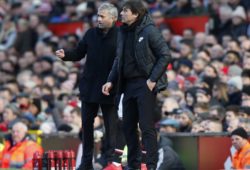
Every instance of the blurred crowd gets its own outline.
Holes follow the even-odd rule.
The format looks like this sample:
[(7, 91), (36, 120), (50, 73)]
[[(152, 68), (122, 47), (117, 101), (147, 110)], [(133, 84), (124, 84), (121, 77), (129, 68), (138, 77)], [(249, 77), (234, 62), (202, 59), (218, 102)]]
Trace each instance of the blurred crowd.
[[(158, 100), (155, 117), (157, 123), (156, 128), (162, 133), (189, 132), (230, 132), (240, 126), (250, 132), (250, 22), (250, 0), (145, 0), (153, 20), (161, 32), (169, 47), (172, 57), (171, 65), (166, 68), (169, 84), (168, 89), (158, 94)], [(84, 61), (76, 62), (63, 62), (54, 55), (55, 50), (62, 48), (66, 50), (76, 47), (79, 40), (88, 28), (95, 26), (96, 22), (96, 12), (98, 7), (104, 0), (0, 0), (0, 127), (0, 132), (7, 132), (16, 122), (21, 121), (28, 125), (29, 129), (40, 129), (45, 134), (60, 132), (77, 133), (81, 130), (81, 109), (78, 88), (79, 73), (84, 69)], [(206, 32), (196, 32), (191, 28), (184, 29), (182, 35), (174, 35), (172, 27), (164, 23), (164, 17), (192, 15), (209, 15), (210, 18)], [(59, 37), (47, 28), (49, 23), (82, 21), (84, 25), (84, 31), (79, 30), (74, 34), (67, 34)], [(102, 113), (97, 116), (95, 123), (95, 128), (103, 132)], [(115, 0), (108, 0), (119, 8), (123, 1)], [(97, 133), (99, 137), (103, 136)]]

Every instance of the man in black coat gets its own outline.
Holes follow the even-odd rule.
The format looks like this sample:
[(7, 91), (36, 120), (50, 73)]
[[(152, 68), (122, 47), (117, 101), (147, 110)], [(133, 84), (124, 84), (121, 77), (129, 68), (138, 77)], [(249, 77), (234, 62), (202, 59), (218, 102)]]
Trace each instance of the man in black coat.
[(106, 148), (105, 156), (108, 162), (112, 162), (115, 146), (116, 131), (117, 127), (116, 127), (118, 119), (116, 107), (114, 103), (115, 97), (115, 89), (110, 96), (105, 96), (102, 92), (102, 86), (106, 81), (109, 73), (112, 67), (115, 56), (117, 36), (117, 29), (115, 26), (118, 16), (117, 8), (113, 5), (108, 3), (103, 3), (98, 9), (98, 28), (93, 28), (88, 30), (83, 38), (75, 49), (70, 51), (64, 52), (63, 49), (56, 51), (56, 55), (64, 61), (78, 61), (87, 56), (85, 67), (81, 78), (79, 87), (80, 91), (80, 95), (82, 102), (82, 116), (83, 138), (83, 155), (81, 164), (79, 169), (84, 170), (89, 170), (93, 169), (92, 161), (93, 153), (93, 123), (98, 111), (100, 105), (103, 114), (106, 136), (105, 140), (106, 142), (104, 147)]
[(118, 39), (117, 54), (112, 69), (108, 78), (108, 82), (104, 84), (102, 90), (105, 95), (110, 95), (110, 91), (117, 82), (119, 93), (124, 93), (123, 104), (123, 128), (128, 148), (128, 169), (140, 169), (141, 155), (138, 132), (138, 121), (142, 134), (142, 143), (146, 151), (146, 162), (148, 170), (152, 170), (156, 169), (158, 156), (157, 155), (157, 141), (155, 125), (154, 105), (156, 100), (156, 92), (166, 89), (167, 83), (165, 71), (171, 58), (170, 55), (169, 50), (162, 36), (157, 28), (155, 27), (142, 2), (138, 0), (130, 0), (125, 2), (121, 14), (121, 19), (124, 24), (121, 29), (121, 34), (118, 34)]

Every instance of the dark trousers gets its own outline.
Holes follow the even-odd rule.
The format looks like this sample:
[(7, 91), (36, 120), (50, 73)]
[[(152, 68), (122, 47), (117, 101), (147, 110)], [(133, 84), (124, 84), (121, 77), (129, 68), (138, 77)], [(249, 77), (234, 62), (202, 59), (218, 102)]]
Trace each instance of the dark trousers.
[(138, 126), (138, 121), (141, 132), (143, 146), (146, 151), (146, 160), (147, 168), (155, 169), (157, 165), (158, 156), (157, 147), (157, 136), (155, 128), (154, 108), (155, 104), (156, 96), (153, 92), (150, 91), (146, 83), (146, 79), (140, 78), (136, 79), (127, 80), (124, 87), (123, 110), (123, 128), (126, 140), (128, 147), (128, 164), (129, 168), (134, 169), (140, 169), (141, 159), (141, 147), (139, 139)]
[(104, 121), (105, 131), (105, 144), (104, 148), (106, 148), (105, 153), (105, 157), (108, 162), (112, 162), (114, 156), (114, 152), (116, 144), (116, 134), (118, 118), (117, 112), (117, 108), (112, 104), (106, 104), (90, 103), (82, 102), (82, 116), (83, 138), (83, 152), (82, 159), (80, 167), (85, 170), (86, 169), (87, 170), (92, 169), (92, 164), (94, 145), (93, 126), (94, 120), (97, 115), (98, 110), (100, 105), (102, 112)]

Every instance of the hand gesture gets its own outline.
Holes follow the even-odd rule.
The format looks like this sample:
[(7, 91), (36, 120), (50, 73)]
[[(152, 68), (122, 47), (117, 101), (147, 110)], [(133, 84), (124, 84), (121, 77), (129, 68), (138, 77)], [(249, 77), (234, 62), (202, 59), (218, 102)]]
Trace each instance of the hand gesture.
[(147, 81), (147, 85), (151, 92), (152, 90), (153, 92), (154, 87), (155, 89), (156, 83), (157, 82), (152, 82), (149, 78)]
[(56, 56), (60, 58), (64, 58), (65, 57), (65, 53), (63, 49), (60, 49), (55, 52)]
[(110, 96), (110, 90), (111, 90), (113, 85), (112, 84), (111, 82), (109, 82), (105, 83), (102, 87), (102, 92), (103, 94), (108, 96), (109, 94)]

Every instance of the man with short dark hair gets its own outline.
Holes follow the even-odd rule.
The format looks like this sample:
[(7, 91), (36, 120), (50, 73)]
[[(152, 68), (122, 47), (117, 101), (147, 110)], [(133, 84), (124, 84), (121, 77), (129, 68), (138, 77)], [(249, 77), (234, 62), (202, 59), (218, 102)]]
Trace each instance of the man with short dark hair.
[(146, 151), (146, 162), (148, 170), (152, 170), (156, 169), (158, 156), (157, 151), (157, 139), (155, 125), (154, 105), (156, 100), (156, 94), (158, 91), (166, 89), (167, 84), (165, 71), (171, 58), (170, 55), (169, 50), (160, 32), (154, 25), (141, 0), (128, 0), (123, 6), (121, 13), (121, 20), (124, 25), (121, 27), (121, 31), (118, 35), (118, 40), (117, 55), (108, 79), (107, 83), (103, 85), (103, 89), (102, 90), (105, 95), (109, 95), (111, 90), (116, 83), (118, 85), (119, 93), (124, 93), (123, 104), (123, 128), (128, 147), (128, 170), (140, 169), (141, 159), (141, 152), (138, 131), (138, 122), (142, 133), (142, 143)]

